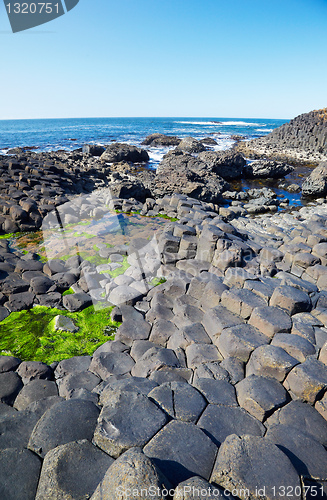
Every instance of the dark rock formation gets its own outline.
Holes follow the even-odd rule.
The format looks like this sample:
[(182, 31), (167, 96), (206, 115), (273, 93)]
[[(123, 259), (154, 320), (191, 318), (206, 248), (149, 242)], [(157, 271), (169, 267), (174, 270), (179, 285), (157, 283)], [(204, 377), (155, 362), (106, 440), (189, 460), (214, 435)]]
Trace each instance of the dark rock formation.
[(253, 178), (280, 178), (285, 176), (294, 170), (294, 167), (290, 166), (285, 163), (269, 160), (255, 160), (243, 168), (244, 177)]
[(242, 175), (243, 168), (246, 163), (245, 159), (241, 154), (230, 151), (222, 151), (220, 152), (203, 152), (198, 155), (198, 159), (205, 163), (207, 168), (207, 173), (211, 172), (222, 177), (227, 180), (231, 180), (233, 179), (240, 178)]
[(148, 153), (144, 150), (128, 144), (118, 143), (113, 143), (108, 146), (106, 150), (101, 156), (101, 161), (110, 163), (124, 161), (135, 163), (146, 162), (150, 159)]
[(311, 173), (304, 181), (302, 187), (302, 194), (306, 196), (314, 195), (319, 196), (327, 194), (327, 162), (321, 162)]
[(197, 153), (199, 153), (206, 150), (205, 146), (199, 141), (191, 137), (184, 137), (177, 147), (176, 150), (181, 151), (192, 154)]
[(163, 134), (157, 133), (153, 133), (145, 138), (142, 143), (142, 145), (153, 146), (151, 147), (164, 146), (177, 146), (181, 141), (181, 139), (175, 136), (170, 136)]

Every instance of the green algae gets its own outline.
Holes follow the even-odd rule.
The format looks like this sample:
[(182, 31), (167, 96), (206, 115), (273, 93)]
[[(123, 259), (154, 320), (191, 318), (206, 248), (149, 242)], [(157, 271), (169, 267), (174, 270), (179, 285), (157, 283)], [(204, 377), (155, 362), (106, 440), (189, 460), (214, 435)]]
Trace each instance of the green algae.
[[(111, 320), (110, 315), (113, 307), (104, 307), (96, 310), (91, 306), (79, 312), (73, 313), (63, 310), (41, 306), (36, 306), (29, 310), (12, 313), (0, 323), (0, 355), (12, 355), (24, 360), (42, 361), (48, 364), (75, 356), (84, 355), (91, 355), (101, 345), (109, 340), (113, 340), (116, 329), (120, 324)], [(54, 330), (54, 318), (58, 315), (63, 315), (71, 318), (79, 329), (76, 333)]]

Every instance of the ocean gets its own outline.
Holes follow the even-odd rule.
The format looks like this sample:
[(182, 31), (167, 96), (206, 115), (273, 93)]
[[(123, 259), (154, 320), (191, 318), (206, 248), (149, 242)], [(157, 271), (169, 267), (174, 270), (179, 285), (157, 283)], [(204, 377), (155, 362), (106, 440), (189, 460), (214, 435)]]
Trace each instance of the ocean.
[[(159, 133), (183, 137), (190, 136), (199, 139), (209, 136), (216, 140), (217, 144), (213, 149), (220, 150), (228, 149), (235, 143), (232, 136), (239, 135), (249, 139), (264, 136), (287, 121), (274, 119), (221, 118), (88, 118), (54, 119), (12, 120), (0, 120), (0, 154), (6, 154), (8, 149), (16, 147), (37, 147), (36, 151), (73, 150), (81, 147), (85, 144), (108, 144), (112, 141), (124, 142), (135, 145), (140, 145), (144, 138), (151, 133)], [(147, 148), (150, 158), (150, 166), (155, 168), (169, 148)]]

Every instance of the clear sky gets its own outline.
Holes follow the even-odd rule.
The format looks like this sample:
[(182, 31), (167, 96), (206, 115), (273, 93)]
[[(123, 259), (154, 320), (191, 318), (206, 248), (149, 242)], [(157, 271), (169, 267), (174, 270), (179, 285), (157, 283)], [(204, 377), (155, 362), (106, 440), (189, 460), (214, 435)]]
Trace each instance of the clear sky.
[(0, 104), (0, 119), (25, 118), (148, 116), (291, 118), (301, 113), (327, 106), (327, 0), (81, 0), (75, 8), (60, 18), (39, 27), (20, 33), (12, 34), (2, 0), (0, 0), (0, 41), (1, 45)]

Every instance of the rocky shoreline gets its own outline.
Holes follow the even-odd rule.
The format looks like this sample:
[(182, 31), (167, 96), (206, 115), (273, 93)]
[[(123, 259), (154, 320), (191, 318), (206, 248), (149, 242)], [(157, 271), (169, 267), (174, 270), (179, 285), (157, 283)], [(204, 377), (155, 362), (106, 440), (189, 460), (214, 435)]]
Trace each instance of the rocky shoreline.
[[(0, 497), (5, 500), (56, 499), (92, 500), (123, 499), (129, 496), (182, 499), (228, 497), (248, 499), (283, 497), (283, 487), (292, 498), (305, 498), (305, 488), (313, 496), (326, 497), (327, 464), (327, 206), (325, 197), (297, 211), (276, 212), (289, 204), (269, 189), (260, 187), (247, 193), (232, 191), (228, 182), (243, 175), (261, 178), (285, 175), (290, 166), (269, 160), (247, 164), (240, 154), (203, 151), (196, 141), (187, 141), (187, 152), (179, 149), (166, 154), (157, 174), (139, 168), (137, 162), (146, 160), (141, 148), (113, 146), (106, 150), (21, 156), (12, 161), (2, 157), (2, 232), (41, 228), (45, 220), (51, 231), (92, 217), (92, 223), (123, 212), (152, 221), (162, 214), (169, 218), (155, 233), (155, 238), (135, 232), (128, 245), (103, 246), (95, 251), (108, 262), (106, 269), (81, 259), (78, 253), (66, 260), (54, 258), (43, 264), (36, 254), (11, 252), (6, 240), (0, 240), (0, 315), (41, 304), (77, 311), (102, 298), (116, 306), (110, 316), (120, 324), (113, 341), (106, 342), (90, 356), (79, 356), (49, 364), (0, 355)], [(121, 266), (125, 258), (129, 267), (116, 278), (103, 274)], [(155, 287), (153, 277), (166, 279)], [(71, 287), (73, 294), (61, 296)]]

